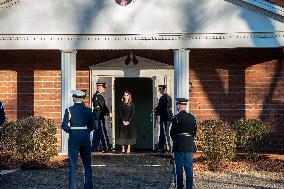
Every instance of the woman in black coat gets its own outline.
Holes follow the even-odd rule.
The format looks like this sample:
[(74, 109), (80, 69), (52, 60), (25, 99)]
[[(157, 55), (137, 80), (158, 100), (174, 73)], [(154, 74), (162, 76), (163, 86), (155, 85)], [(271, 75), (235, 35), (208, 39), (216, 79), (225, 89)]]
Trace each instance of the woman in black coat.
[(127, 151), (126, 153), (130, 153), (131, 149), (131, 145), (136, 143), (135, 129), (133, 125), (134, 112), (135, 106), (132, 100), (131, 94), (127, 91), (126, 91), (123, 93), (122, 102), (119, 109), (119, 118), (120, 124), (119, 131), (118, 144), (122, 145), (122, 153), (125, 153), (125, 146), (127, 145)]

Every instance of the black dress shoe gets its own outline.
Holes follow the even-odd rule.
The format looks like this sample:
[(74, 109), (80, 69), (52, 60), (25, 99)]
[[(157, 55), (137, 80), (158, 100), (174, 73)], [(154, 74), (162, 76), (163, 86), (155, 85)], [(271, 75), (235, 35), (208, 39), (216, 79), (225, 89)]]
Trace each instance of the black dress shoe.
[(109, 151), (113, 151), (114, 149), (111, 144), (110, 146), (109, 144), (108, 149)]

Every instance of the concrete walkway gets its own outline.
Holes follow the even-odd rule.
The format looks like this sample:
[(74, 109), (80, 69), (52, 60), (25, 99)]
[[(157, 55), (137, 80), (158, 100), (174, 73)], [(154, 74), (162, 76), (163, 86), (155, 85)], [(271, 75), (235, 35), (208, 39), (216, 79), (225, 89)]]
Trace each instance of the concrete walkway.
[[(94, 188), (103, 189), (126, 189), (130, 188), (153, 189), (165, 189), (172, 188), (168, 186), (172, 177), (172, 166), (170, 163), (170, 155), (150, 153), (151, 154), (133, 154), (129, 155), (113, 154), (97, 154), (93, 156), (92, 164)], [(284, 189), (284, 173), (260, 172), (252, 172), (248, 173), (244, 172), (240, 173), (224, 172), (216, 172), (206, 171), (200, 172), (194, 171), (195, 176), (194, 180), (195, 188), (202, 189), (220, 188), (225, 189)], [(32, 170), (21, 170), (0, 176), (0, 189), (64, 189), (68, 188), (68, 174), (69, 170), (67, 166), (62, 168), (56, 169)], [(78, 174), (78, 182), (81, 189), (83, 188), (83, 171), (81, 163), (79, 161)]]
[[(103, 154), (98, 154), (93, 157), (92, 164), (94, 188), (110, 189), (117, 188), (125, 189), (132, 188), (143, 188), (147, 189), (162, 188), (167, 188), (171, 175), (170, 156), (166, 155), (152, 153), (154, 154), (135, 154), (127, 155), (113, 154), (109, 155)], [(0, 189), (53, 189), (68, 188), (68, 174), (69, 170), (67, 166), (59, 169), (31, 170), (22, 170), (12, 173), (0, 176)], [(83, 188), (83, 172), (82, 163), (79, 161), (78, 174), (78, 182), (81, 188)]]
[(18, 170), (0, 170), (0, 175), (3, 175), (15, 172), (16, 171)]

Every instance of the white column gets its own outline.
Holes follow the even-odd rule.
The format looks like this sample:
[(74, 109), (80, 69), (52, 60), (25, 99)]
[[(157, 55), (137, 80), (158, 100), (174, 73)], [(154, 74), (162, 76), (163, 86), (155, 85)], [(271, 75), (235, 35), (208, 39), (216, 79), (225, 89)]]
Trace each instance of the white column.
[[(61, 120), (63, 120), (65, 109), (72, 105), (73, 103), (72, 99), (71, 90), (76, 89), (76, 50), (62, 50), (61, 53)], [(61, 131), (61, 154), (63, 155), (68, 154), (68, 134), (62, 130)]]
[[(180, 49), (174, 51), (174, 98), (189, 98), (189, 50)], [(176, 108), (175, 106), (174, 111), (176, 114)]]

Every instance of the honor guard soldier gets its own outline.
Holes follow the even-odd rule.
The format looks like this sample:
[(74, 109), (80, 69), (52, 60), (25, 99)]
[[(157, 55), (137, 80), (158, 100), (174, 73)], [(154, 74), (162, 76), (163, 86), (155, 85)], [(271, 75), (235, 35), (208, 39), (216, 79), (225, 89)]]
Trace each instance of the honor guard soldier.
[(103, 149), (104, 152), (108, 152), (111, 148), (109, 141), (105, 124), (105, 119), (104, 117), (109, 115), (109, 111), (105, 103), (105, 100), (103, 95), (101, 94), (105, 92), (106, 85), (105, 87), (105, 82), (98, 81), (96, 84), (97, 86), (97, 90), (92, 99), (93, 107), (93, 112), (95, 116), (97, 124), (97, 128), (95, 128), (95, 130), (93, 134), (92, 147), (92, 151), (95, 152), (99, 151), (99, 147), (100, 143), (101, 142)]
[(172, 122), (172, 126), (170, 134), (173, 141), (173, 149), (175, 164), (176, 176), (177, 188), (179, 189), (183, 188), (183, 167), (186, 174), (186, 189), (192, 189), (193, 185), (193, 153), (195, 150), (194, 139), (196, 131), (196, 120), (195, 116), (190, 113), (187, 113), (186, 110), (188, 99), (182, 98), (176, 98), (177, 103), (176, 103), (178, 114), (173, 118)]
[(91, 158), (91, 148), (90, 133), (94, 128), (94, 119), (93, 114), (91, 108), (86, 107), (83, 103), (83, 98), (86, 94), (80, 90), (72, 90), (71, 92), (73, 97), (74, 105), (68, 108), (66, 108), (62, 124), (62, 128), (65, 132), (69, 133), (68, 145), (69, 167), (70, 168), (69, 173), (69, 189), (76, 189), (77, 187), (76, 180), (76, 176), (78, 155), (79, 151), (83, 163), (84, 169), (84, 189), (92, 189), (93, 187), (92, 179)]
[(5, 121), (5, 113), (3, 104), (0, 100), (0, 125), (2, 125)]
[(162, 95), (159, 100), (158, 104), (156, 108), (155, 114), (156, 116), (160, 116), (160, 133), (158, 145), (158, 151), (165, 152), (168, 147), (169, 152), (171, 149), (171, 142), (170, 138), (169, 129), (171, 123), (172, 115), (173, 117), (172, 110), (172, 98), (167, 94), (166, 90), (167, 86), (165, 85), (159, 85), (158, 87), (159, 89), (158, 90), (161, 94)]

